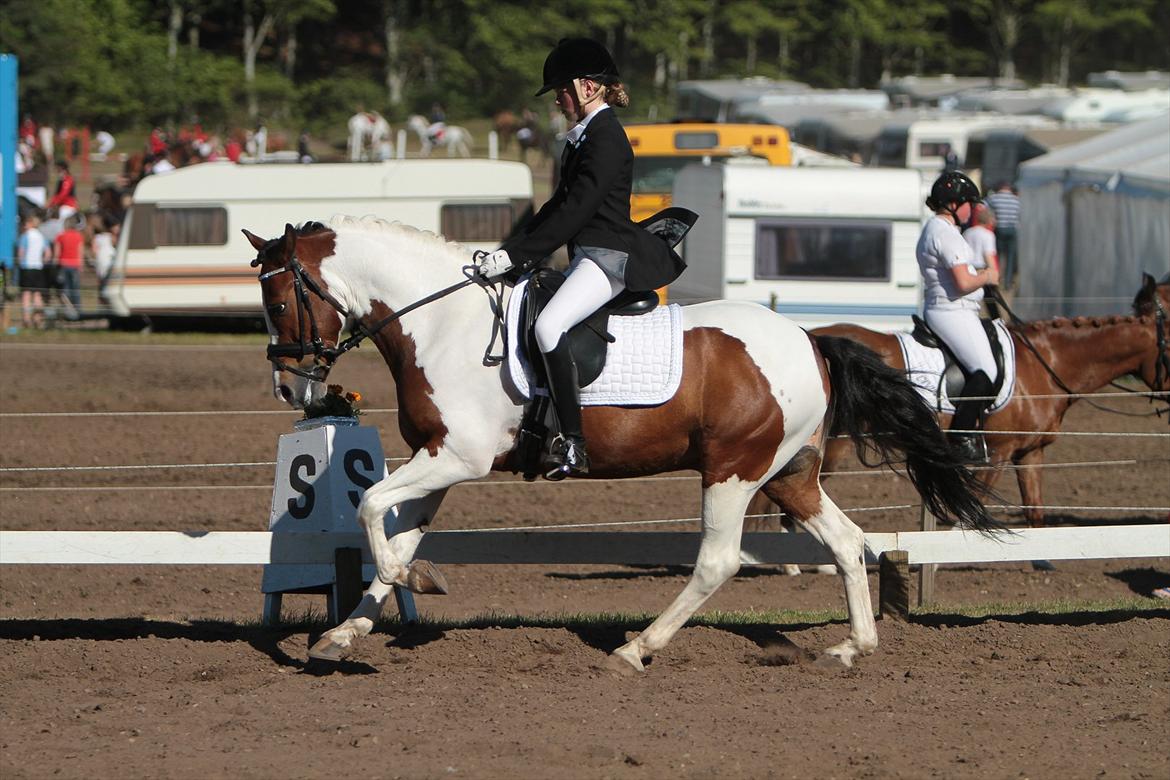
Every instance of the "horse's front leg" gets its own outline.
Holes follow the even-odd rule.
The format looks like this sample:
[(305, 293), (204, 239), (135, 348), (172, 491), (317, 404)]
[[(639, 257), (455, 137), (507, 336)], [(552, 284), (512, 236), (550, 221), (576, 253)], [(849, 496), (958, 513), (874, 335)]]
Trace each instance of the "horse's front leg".
[[(352, 645), (355, 640), (369, 634), (382, 612), (394, 586), (375, 578), (357, 606), (344, 622), (324, 634), (312, 647), (309, 652), (310, 657), (329, 660), (339, 660)], [(410, 561), (423, 535), (422, 527), (432, 521), (447, 490), (441, 490), (422, 498), (404, 502), (395, 510), (389, 543), (393, 553), (399, 560)]]

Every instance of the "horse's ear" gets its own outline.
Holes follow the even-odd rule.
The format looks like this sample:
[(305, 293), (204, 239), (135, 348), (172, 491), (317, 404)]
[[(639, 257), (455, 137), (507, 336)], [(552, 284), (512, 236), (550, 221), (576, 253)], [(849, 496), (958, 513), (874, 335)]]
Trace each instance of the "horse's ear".
[(1147, 273), (1143, 272), (1142, 277), (1142, 287), (1136, 295), (1133, 302), (1134, 312), (1140, 316), (1152, 313), (1157, 292), (1157, 286), (1156, 281), (1153, 276)]
[(286, 260), (290, 258), (294, 255), (297, 242), (297, 231), (291, 223), (286, 223), (282, 244)]
[(259, 252), (264, 246), (266, 242), (265, 240), (245, 229), (242, 229), (243, 234), (245, 235), (252, 246)]

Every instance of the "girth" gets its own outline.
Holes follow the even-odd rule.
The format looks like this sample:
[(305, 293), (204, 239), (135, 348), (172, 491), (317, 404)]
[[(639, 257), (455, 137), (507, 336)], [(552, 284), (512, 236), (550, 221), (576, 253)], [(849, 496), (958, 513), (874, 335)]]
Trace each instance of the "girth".
[[(596, 312), (569, 330), (568, 337), (570, 350), (577, 365), (579, 386), (584, 387), (595, 381), (605, 367), (608, 345), (615, 340), (608, 330), (609, 316), (635, 316), (651, 312), (658, 304), (658, 295), (652, 291), (638, 293), (623, 291)], [(539, 359), (539, 347), (535, 341), (534, 328), (537, 317), (566, 279), (564, 275), (551, 269), (541, 269), (534, 273), (526, 286), (520, 312), (523, 337), (522, 349), (539, 383), (544, 384), (543, 361)]]
[[(944, 381), (948, 397), (953, 399), (961, 395), (969, 374), (942, 339), (935, 333), (919, 315), (915, 314), (911, 316), (914, 326), (911, 335), (914, 339), (925, 347), (939, 349), (944, 355)], [(997, 377), (994, 382), (994, 395), (998, 396), (1006, 379), (1004, 351), (997, 328), (992, 320), (980, 317), (980, 322), (987, 336), (997, 368)]]

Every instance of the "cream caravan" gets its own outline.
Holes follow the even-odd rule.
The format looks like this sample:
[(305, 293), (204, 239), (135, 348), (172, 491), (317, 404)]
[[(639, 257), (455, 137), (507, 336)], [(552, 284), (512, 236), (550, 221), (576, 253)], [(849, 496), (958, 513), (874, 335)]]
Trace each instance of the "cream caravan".
[(472, 249), (494, 249), (531, 206), (533, 191), (530, 169), (517, 161), (477, 160), (397, 160), (378, 163), (322, 164), (255, 164), (207, 163), (144, 179), (138, 186), (122, 232), (107, 295), (114, 314), (198, 317), (221, 315), (261, 315), (260, 289), (249, 263), (256, 253), (242, 234), (242, 227), (267, 238), (281, 234), (285, 224), (327, 220), (333, 215), (374, 216), (442, 234)]
[(730, 165), (689, 165), (676, 177), (672, 202), (702, 215), (685, 242), (686, 271), (669, 289), (670, 300), (682, 303), (720, 298), (754, 301), (770, 307), (808, 328), (848, 321), (879, 330), (909, 329), (911, 315), (919, 309), (921, 282), (914, 251), (925, 213), (919, 173), (905, 169), (853, 168), (788, 168)]

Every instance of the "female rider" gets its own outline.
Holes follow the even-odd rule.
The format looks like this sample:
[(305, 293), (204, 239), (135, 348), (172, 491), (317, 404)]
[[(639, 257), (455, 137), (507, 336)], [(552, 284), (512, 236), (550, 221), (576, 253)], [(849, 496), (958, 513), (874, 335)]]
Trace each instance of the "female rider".
[(685, 266), (664, 240), (635, 225), (629, 217), (633, 156), (627, 137), (611, 106), (626, 107), (629, 100), (612, 57), (602, 44), (587, 38), (563, 38), (545, 59), (542, 86), (537, 96), (553, 89), (558, 107), (574, 125), (567, 134), (560, 181), (553, 195), (518, 235), (510, 239), (481, 263), (480, 274), (491, 280), (516, 267), (521, 273), (530, 269), (563, 244), (568, 246), (570, 263), (566, 279), (535, 322), (535, 336), (545, 364), (551, 398), (561, 432), (552, 444), (552, 469), (544, 475), (551, 480), (588, 473), (589, 465), (581, 424), (576, 366), (569, 351), (566, 332), (624, 290), (650, 291), (671, 283)]
[[(958, 399), (951, 427), (954, 431), (973, 431), (982, 426), (982, 415), (990, 405), (997, 373), (996, 363), (979, 315), (984, 285), (999, 283), (998, 269), (993, 265), (983, 268), (960, 231), (970, 221), (973, 207), (979, 200), (979, 189), (967, 176), (957, 171), (946, 171), (935, 182), (925, 204), (936, 214), (925, 224), (917, 246), (917, 259), (924, 281), (924, 320), (951, 350), (967, 375), (962, 398)], [(958, 450), (970, 461), (986, 461), (986, 449), (981, 433), (952, 433), (951, 438)]]

